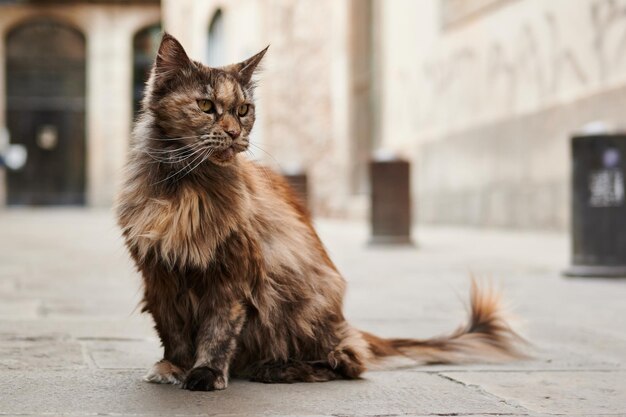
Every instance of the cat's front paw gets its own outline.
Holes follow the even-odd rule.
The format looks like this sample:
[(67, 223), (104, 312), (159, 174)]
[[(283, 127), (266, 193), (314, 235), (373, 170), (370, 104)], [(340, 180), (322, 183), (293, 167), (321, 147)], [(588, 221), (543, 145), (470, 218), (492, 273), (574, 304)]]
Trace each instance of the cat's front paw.
[(168, 361), (164, 359), (153, 365), (149, 372), (143, 377), (144, 381), (153, 383), (168, 384), (180, 384), (184, 378), (184, 371), (180, 368)]
[(183, 384), (182, 388), (192, 391), (205, 391), (222, 390), (227, 387), (227, 379), (221, 371), (215, 370), (205, 366), (192, 369), (187, 376)]

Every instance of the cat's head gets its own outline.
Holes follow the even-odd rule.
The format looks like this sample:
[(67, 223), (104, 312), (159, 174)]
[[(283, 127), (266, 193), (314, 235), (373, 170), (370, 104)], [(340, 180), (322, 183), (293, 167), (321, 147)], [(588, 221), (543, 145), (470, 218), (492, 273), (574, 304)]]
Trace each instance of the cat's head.
[(253, 98), (254, 85), (252, 77), (267, 49), (265, 49), (243, 62), (219, 68), (212, 68), (195, 61), (190, 60), (182, 46), (174, 37), (166, 33), (162, 39), (149, 81), (143, 103), (143, 110), (152, 114), (158, 137), (148, 145), (152, 148), (160, 148), (164, 151), (158, 155), (162, 157), (170, 151), (173, 157), (187, 162), (209, 160), (219, 165), (226, 165), (233, 161), (237, 153), (245, 151), (249, 145), (249, 136), (255, 121), (255, 106)]

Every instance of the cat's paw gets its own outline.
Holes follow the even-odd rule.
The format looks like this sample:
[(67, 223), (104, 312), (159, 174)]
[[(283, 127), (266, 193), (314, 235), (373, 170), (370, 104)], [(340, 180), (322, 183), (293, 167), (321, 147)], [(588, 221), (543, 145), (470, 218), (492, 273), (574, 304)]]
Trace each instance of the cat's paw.
[(180, 368), (166, 360), (161, 360), (153, 365), (153, 366), (143, 378), (144, 381), (152, 383), (167, 384), (181, 384), (184, 377), (184, 371)]
[(227, 387), (227, 379), (221, 371), (218, 371), (205, 366), (192, 369), (187, 376), (183, 384), (182, 388), (192, 391), (205, 391), (222, 390)]

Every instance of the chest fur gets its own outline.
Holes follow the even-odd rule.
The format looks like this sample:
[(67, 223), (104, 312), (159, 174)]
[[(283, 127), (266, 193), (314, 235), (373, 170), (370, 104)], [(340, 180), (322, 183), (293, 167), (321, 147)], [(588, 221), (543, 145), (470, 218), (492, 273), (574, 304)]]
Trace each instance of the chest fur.
[(204, 193), (182, 187), (175, 196), (167, 198), (152, 198), (139, 201), (132, 201), (123, 206), (119, 213), (119, 222), (123, 229), (128, 245), (132, 246), (139, 257), (144, 258), (151, 252), (155, 253), (162, 261), (170, 265), (203, 267), (209, 264), (213, 257), (217, 246), (227, 238), (237, 226), (236, 211), (227, 211), (227, 204)]

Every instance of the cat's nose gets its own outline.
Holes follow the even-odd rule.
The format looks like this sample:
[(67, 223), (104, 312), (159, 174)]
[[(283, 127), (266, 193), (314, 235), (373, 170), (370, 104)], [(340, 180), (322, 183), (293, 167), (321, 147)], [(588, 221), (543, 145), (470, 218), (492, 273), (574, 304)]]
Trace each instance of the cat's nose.
[(238, 138), (241, 132), (239, 129), (228, 129), (224, 131), (226, 133), (233, 139), (234, 139)]

